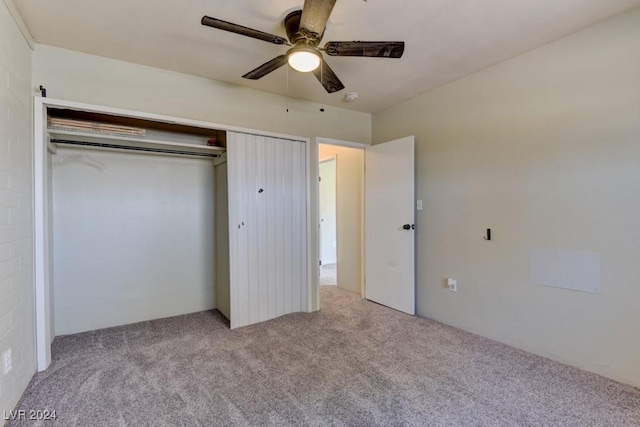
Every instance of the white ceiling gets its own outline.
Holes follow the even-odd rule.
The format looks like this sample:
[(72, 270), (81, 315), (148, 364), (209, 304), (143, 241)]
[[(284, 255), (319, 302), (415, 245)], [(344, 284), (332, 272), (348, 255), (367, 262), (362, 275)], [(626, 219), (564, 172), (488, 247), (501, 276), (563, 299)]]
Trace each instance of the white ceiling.
[[(256, 81), (241, 79), (242, 75), (285, 51), (285, 47), (202, 26), (199, 19), (207, 15), (285, 37), (282, 21), (288, 12), (302, 7), (303, 0), (242, 1), (216, 0), (111, 0), (107, 1), (77, 0), (14, 0), (35, 40), (40, 43), (204, 77), (243, 86), (370, 113), (386, 108), (429, 90), (557, 39), (612, 16), (639, 6), (640, 0), (411, 0), (398, 1), (378, 0), (338, 0), (329, 21), (322, 44), (328, 41), (406, 41), (405, 53), (401, 59), (342, 57), (324, 57), (347, 88), (335, 94), (328, 95), (311, 73), (302, 74), (284, 67)], [(344, 95), (350, 91), (359, 92), (359, 100), (349, 103), (344, 100)]]

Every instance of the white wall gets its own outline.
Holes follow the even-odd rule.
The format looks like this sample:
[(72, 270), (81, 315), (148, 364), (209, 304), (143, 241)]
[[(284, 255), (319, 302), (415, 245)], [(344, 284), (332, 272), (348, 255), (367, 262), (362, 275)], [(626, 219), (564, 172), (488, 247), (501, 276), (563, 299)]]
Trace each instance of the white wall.
[[(640, 309), (640, 221), (640, 9), (637, 9), (373, 115), (373, 135), (376, 143), (412, 134), (416, 136), (417, 176), (417, 197), (424, 200), (424, 211), (417, 213), (417, 306), (419, 314), (634, 385), (640, 385)], [(531, 248), (561, 248), (599, 252), (602, 264), (602, 293), (592, 294), (534, 285), (528, 282), (528, 255)], [(450, 293), (443, 284), (446, 277), (458, 278), (458, 293)], [(492, 228), (494, 241), (486, 242), (481, 239), (486, 228)]]
[(4, 2), (0, 2), (0, 297), (0, 355), (10, 349), (12, 356), (12, 370), (5, 374), (0, 368), (0, 411), (13, 410), (35, 371), (33, 286), (32, 157), (33, 146), (32, 139), (31, 112), (32, 106), (30, 81), (31, 71), (31, 50), (9, 12)]
[(338, 287), (357, 293), (361, 293), (362, 267), (362, 216), (363, 194), (364, 150), (360, 149), (324, 144), (320, 144), (318, 150), (320, 159), (336, 156), (337, 160), (336, 180), (337, 184), (337, 233)]
[(53, 158), (53, 292), (55, 334), (61, 335), (210, 309), (214, 307), (214, 168), (211, 160), (181, 157), (87, 150), (85, 155), (104, 164), (106, 169), (86, 160), (67, 157), (81, 151), (61, 148)]
[(369, 143), (371, 134), (371, 115), (333, 107), (324, 106), (325, 112), (319, 112), (321, 105), (300, 100), (288, 100), (289, 112), (285, 112), (288, 104), (286, 97), (197, 77), (77, 52), (43, 45), (37, 45), (34, 53), (33, 82), (46, 86), (49, 97), (207, 121), (307, 137), (320, 136)]

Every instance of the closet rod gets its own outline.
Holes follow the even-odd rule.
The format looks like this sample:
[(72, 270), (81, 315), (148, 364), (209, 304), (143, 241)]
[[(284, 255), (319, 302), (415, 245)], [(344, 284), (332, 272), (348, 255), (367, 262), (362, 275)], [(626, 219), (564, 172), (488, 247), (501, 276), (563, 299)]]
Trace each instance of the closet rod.
[(126, 146), (114, 144), (80, 141), (60, 139), (50, 139), (50, 143), (57, 144), (74, 145), (104, 148), (149, 152), (181, 155), (214, 158), (221, 157), (217, 154), (209, 153), (190, 152), (186, 151), (165, 149), (142, 147)]

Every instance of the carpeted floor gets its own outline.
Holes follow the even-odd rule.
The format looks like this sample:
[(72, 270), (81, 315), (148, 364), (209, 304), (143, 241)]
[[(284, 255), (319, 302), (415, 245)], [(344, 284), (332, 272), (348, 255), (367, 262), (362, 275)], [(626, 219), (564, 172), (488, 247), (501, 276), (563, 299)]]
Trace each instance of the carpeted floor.
[(337, 285), (337, 264), (332, 264), (320, 265), (320, 285)]
[(56, 410), (56, 422), (9, 422), (9, 425), (113, 426), (320, 425), (353, 426), (636, 426), (640, 425), (640, 390), (422, 318), (414, 318), (367, 301), (333, 286), (321, 289), (322, 311), (311, 314), (295, 314), (230, 332), (218, 312), (205, 312), (56, 338), (53, 350), (54, 361), (48, 370), (35, 376), (17, 409)]

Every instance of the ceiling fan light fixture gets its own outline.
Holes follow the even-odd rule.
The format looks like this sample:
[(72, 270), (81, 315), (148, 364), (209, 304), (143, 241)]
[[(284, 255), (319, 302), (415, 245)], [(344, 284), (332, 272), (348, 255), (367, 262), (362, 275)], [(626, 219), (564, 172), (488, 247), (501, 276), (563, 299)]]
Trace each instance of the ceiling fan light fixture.
[(287, 56), (288, 64), (294, 69), (300, 72), (310, 72), (318, 68), (320, 64), (320, 58), (319, 54), (315, 49), (302, 47), (304, 48), (295, 48), (290, 51)]

